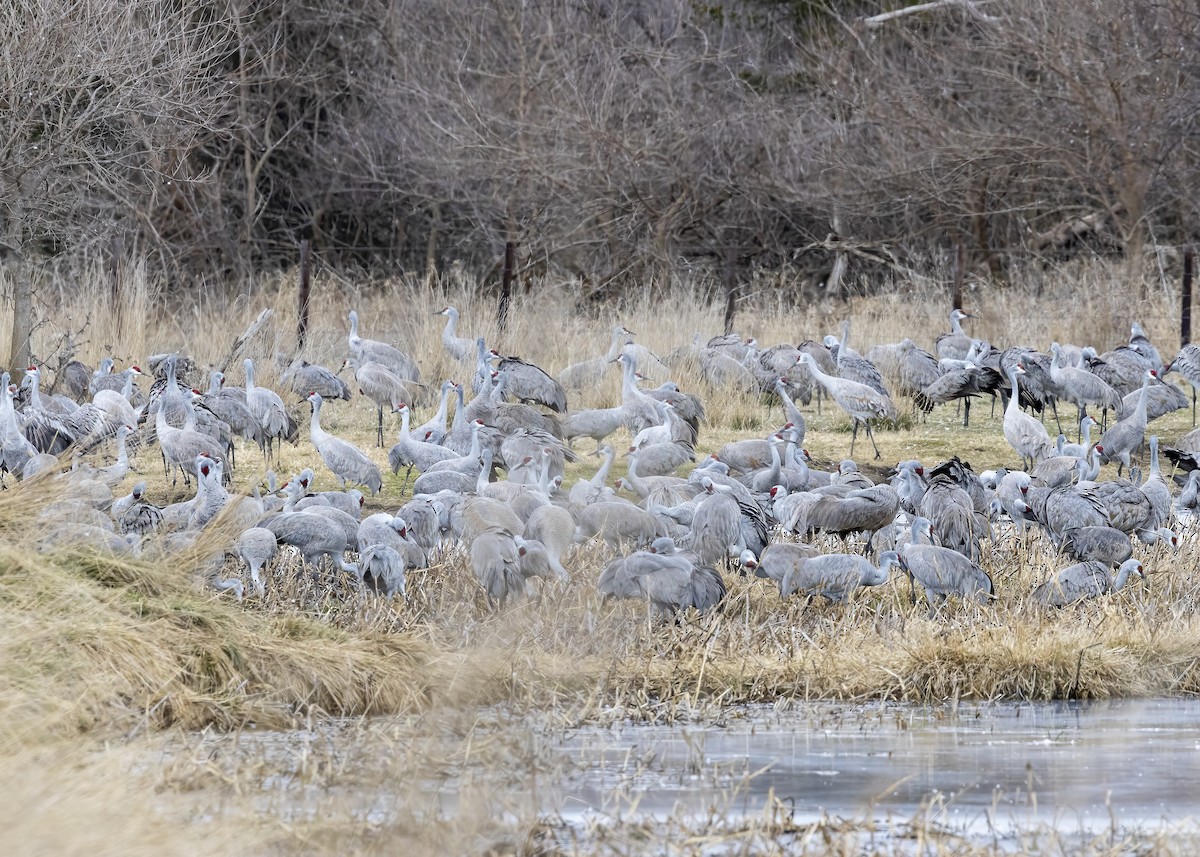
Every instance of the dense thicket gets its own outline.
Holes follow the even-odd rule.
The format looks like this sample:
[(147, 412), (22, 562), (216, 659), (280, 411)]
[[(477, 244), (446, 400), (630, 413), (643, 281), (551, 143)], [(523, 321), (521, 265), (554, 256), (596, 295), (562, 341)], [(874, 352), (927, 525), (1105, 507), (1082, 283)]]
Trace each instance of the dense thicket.
[(822, 282), (837, 261), (884, 270), (919, 269), (963, 242), (973, 263), (1001, 276), (1014, 259), (1079, 252), (1140, 254), (1148, 242), (1173, 246), (1194, 236), (1200, 163), (1200, 10), (1192, 0), (949, 0), (921, 13), (886, 16), (893, 3), (639, 0), (466, 0), (448, 3), (378, 0), (33, 0), (0, 11), (0, 243), (25, 259), (93, 257), (116, 246), (183, 277), (235, 276), (294, 261), (296, 241), (308, 236), (327, 264), (397, 270), (462, 263), (482, 272), (495, 265), (507, 240), (519, 243), (521, 264), (577, 276), (599, 291), (721, 258), (768, 269), (792, 264)]

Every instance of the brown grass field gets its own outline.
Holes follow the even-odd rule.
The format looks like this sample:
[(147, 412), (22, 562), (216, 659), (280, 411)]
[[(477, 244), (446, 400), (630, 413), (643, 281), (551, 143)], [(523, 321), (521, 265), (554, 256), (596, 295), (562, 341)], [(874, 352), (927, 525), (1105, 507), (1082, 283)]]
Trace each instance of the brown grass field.
[[(984, 548), (998, 600), (987, 607), (956, 605), (931, 620), (901, 579), (857, 595), (848, 606), (782, 601), (767, 582), (733, 576), (723, 610), (674, 625), (650, 621), (639, 603), (600, 604), (594, 581), (607, 556), (599, 548), (583, 547), (567, 563), (573, 579), (499, 613), (489, 612), (461, 554), (409, 574), (409, 601), (365, 599), (328, 576), (312, 578), (292, 559), (273, 568), (265, 600), (222, 597), (196, 580), (193, 568), (223, 537), (219, 527), (192, 555), (170, 561), (122, 560), (88, 551), (38, 552), (38, 514), (56, 490), (42, 481), (0, 491), (0, 783), (0, 847), (6, 853), (370, 854), (413, 853), (558, 853), (639, 850), (639, 830), (624, 824), (596, 834), (609, 845), (563, 843), (530, 806), (507, 803), (554, 763), (538, 731), (592, 721), (700, 719), (742, 703), (817, 700), (941, 703), (962, 700), (1089, 698), (1190, 694), (1200, 692), (1200, 540), (1185, 530), (1177, 555), (1141, 550), (1150, 580), (1078, 608), (1049, 612), (1030, 602), (1029, 591), (1058, 567), (1045, 539), (1008, 536)], [(452, 302), (463, 312), (458, 331), (554, 370), (605, 351), (613, 323), (624, 322), (656, 353), (721, 331), (721, 311), (681, 288), (669, 301), (632, 300), (617, 311), (580, 311), (565, 287), (545, 284), (514, 298), (508, 332), (497, 337), (493, 306), (471, 283), (399, 281), (356, 286), (328, 276), (315, 283), (308, 359), (337, 369), (345, 352), (346, 310), (358, 308), (365, 335), (390, 341), (419, 358), (426, 380), (467, 376), (440, 348), (441, 307)], [(91, 364), (108, 352), (122, 365), (179, 348), (204, 364), (220, 359), (261, 308), (274, 308), (274, 318), (244, 352), (261, 362), (259, 384), (276, 383), (275, 354), (292, 352), (296, 296), (290, 278), (263, 281), (235, 299), (169, 306), (135, 270), (115, 313), (105, 287), (65, 290), (38, 332), (34, 353), (43, 354), (67, 331), (81, 329), (78, 357)], [(1041, 289), (980, 290), (967, 296), (968, 330), (997, 344), (1095, 343), (1101, 351), (1126, 341), (1130, 321), (1140, 321), (1168, 360), (1178, 346), (1174, 295), (1155, 281), (1134, 298), (1117, 271), (1098, 266), (1047, 277)], [(849, 316), (858, 349), (911, 336), (926, 349), (947, 325), (945, 298), (919, 290), (789, 311), (763, 293), (741, 308), (735, 329), (763, 344), (822, 337)], [(949, 407), (904, 430), (877, 432), (885, 466), (914, 456), (932, 464), (956, 453), (979, 469), (1018, 462), (982, 402), (965, 431)], [(749, 853), (771, 853), (778, 836), (797, 833), (807, 843), (786, 853), (842, 853), (863, 831), (846, 821), (789, 833), (785, 817), (768, 808), (760, 819), (701, 830), (678, 853), (753, 839)], [(704, 397), (709, 417), (697, 450), (705, 454), (731, 439), (764, 435), (782, 421), (776, 405), (684, 375), (674, 379)], [(325, 427), (365, 449), (386, 471), (384, 491), (366, 511), (395, 510), (403, 479), (387, 471), (386, 450), (373, 447), (375, 406), (359, 397), (325, 408)], [(809, 408), (807, 446), (819, 463), (837, 462), (849, 451), (849, 420), (829, 404), (820, 416)], [(311, 464), (322, 488), (336, 487), (303, 432), (275, 469), (282, 477)], [(156, 502), (176, 499), (153, 450), (134, 462)], [(450, 778), (469, 800), (450, 816), (427, 810), (421, 799)], [(265, 728), (313, 736), (269, 752), (239, 737)], [(247, 491), (264, 473), (256, 448), (240, 449), (235, 484)], [(1150, 427), (1168, 444), (1191, 427), (1191, 414), (1179, 411)], [(615, 405), (620, 389), (616, 370), (577, 405)], [(940, 839), (930, 827), (929, 853), (992, 853), (987, 846)], [(383, 823), (364, 818), (358, 803), (366, 793), (386, 795), (391, 810)], [(1116, 843), (1072, 842), (1059, 853), (1120, 853)], [(597, 459), (583, 457), (566, 482), (590, 475)], [(286, 801), (275, 786), (281, 778), (295, 786)]]

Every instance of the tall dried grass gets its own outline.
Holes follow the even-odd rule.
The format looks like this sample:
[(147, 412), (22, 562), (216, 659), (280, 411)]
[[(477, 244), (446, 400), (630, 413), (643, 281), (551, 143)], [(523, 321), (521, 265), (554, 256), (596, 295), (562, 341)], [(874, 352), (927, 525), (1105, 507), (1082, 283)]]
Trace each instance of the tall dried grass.
[[(237, 603), (206, 590), (196, 570), (221, 541), (218, 534), (175, 560), (126, 560), (82, 550), (41, 553), (36, 511), (51, 499), (54, 484), (39, 481), (0, 492), (0, 749), (14, 757), (4, 776), (24, 778), (58, 742), (82, 734), (87, 740), (137, 737), (143, 762), (161, 727), (214, 728), (233, 736), (246, 727), (286, 728), (332, 715), (401, 715), (390, 740), (332, 741), (327, 758), (303, 763), (304, 776), (344, 785), (351, 745), (404, 756), (370, 776), (413, 778), (481, 750), (470, 739), (477, 706), (501, 703), (514, 713), (556, 711), (562, 722), (687, 719), (737, 703), (798, 699), (939, 701), (961, 699), (1090, 697), (1200, 693), (1200, 592), (1189, 571), (1200, 565), (1200, 544), (1190, 532), (1176, 556), (1149, 555), (1150, 583), (1075, 609), (1046, 612), (1027, 595), (1060, 564), (1043, 540), (1006, 538), (986, 551), (999, 599), (987, 607), (953, 606), (932, 618), (910, 601), (904, 580), (861, 593), (848, 607), (782, 602), (764, 582), (733, 577), (723, 611), (670, 624), (650, 620), (641, 604), (601, 605), (594, 583), (606, 557), (596, 546), (583, 546), (567, 562), (574, 580), (501, 613), (489, 613), (461, 554), (442, 556), (428, 570), (410, 573), (408, 602), (363, 599), (345, 580), (311, 575), (290, 558), (273, 568), (266, 600)], [(441, 306), (454, 302), (463, 313), (459, 330), (555, 370), (606, 351), (612, 324), (623, 322), (657, 353), (720, 331), (722, 310), (683, 288), (668, 302), (631, 298), (615, 310), (578, 307), (567, 286), (543, 283), (514, 299), (508, 331), (498, 336), (491, 303), (476, 285), (451, 276), (433, 283), (409, 279), (360, 286), (322, 275), (315, 284), (307, 358), (338, 368), (345, 348), (345, 310), (359, 308), (366, 335), (388, 340), (419, 356), (432, 388), (442, 376), (465, 379), (473, 368), (453, 365), (440, 349)], [(123, 362), (182, 348), (205, 365), (226, 357), (237, 335), (264, 306), (275, 309), (274, 319), (245, 352), (262, 363), (264, 383), (278, 379), (277, 355), (292, 355), (296, 295), (287, 277), (251, 284), (243, 294), (171, 304), (135, 268), (116, 307), (99, 275), (55, 298), (59, 308), (39, 329), (33, 352), (46, 356), (65, 332), (81, 328), (78, 356), (90, 362), (109, 352)], [(1174, 297), (1156, 286), (1132, 296), (1114, 272), (1098, 266), (1044, 279), (1035, 289), (971, 292), (967, 306), (981, 315), (971, 329), (998, 345), (1068, 341), (1114, 347), (1136, 319), (1171, 352)], [(231, 850), (340, 851), (352, 840), (360, 853), (388, 852), (396, 837), (423, 844), (419, 851), (536, 851), (548, 847), (541, 817), (525, 808), (503, 824), (504, 790), (490, 784), (482, 812), (441, 816), (429, 806), (400, 828), (364, 823), (349, 798), (328, 823), (289, 819), (266, 829), (250, 822)], [(852, 345), (913, 339), (930, 348), (949, 308), (940, 295), (900, 288), (894, 295), (797, 310), (761, 299), (741, 307), (737, 328), (762, 343), (820, 337), (852, 317)], [(1014, 462), (995, 419), (979, 418), (965, 431), (947, 409), (906, 431), (878, 433), (886, 461), (961, 455), (980, 467)], [(194, 789), (225, 808), (292, 765), (234, 757), (229, 771), (188, 762), (156, 767), (149, 786), (174, 795)], [(692, 369), (675, 379), (703, 396), (710, 410), (700, 452), (737, 437), (765, 434), (779, 419), (769, 402), (736, 391), (710, 389)], [(71, 776), (70, 752), (62, 751), (29, 795), (64, 792), (84, 807), (80, 826), (97, 816), (97, 766)], [(354, 440), (384, 466), (387, 451), (373, 448), (374, 408), (356, 400), (327, 408), (327, 427)], [(831, 407), (810, 415), (808, 446), (819, 460), (837, 461), (849, 451), (846, 418)], [(153, 821), (105, 828), (148, 847), (187, 824), (164, 806)], [(55, 814), (30, 812), (33, 800), (0, 801), (0, 818), (22, 819), (18, 832)], [(620, 396), (616, 374), (578, 398), (583, 406), (612, 405)], [(139, 462), (155, 500), (175, 497), (150, 453)], [(239, 454), (238, 487), (247, 488), (262, 475), (263, 464), (248, 447)], [(402, 502), (400, 477), (390, 476), (367, 510), (394, 509)], [(316, 461), (305, 437), (277, 465), (285, 474)], [(60, 839), (31, 836), (48, 850), (70, 850), (71, 828), (57, 827)], [(147, 788), (148, 772), (126, 762), (123, 775), (134, 791)], [(1191, 425), (1179, 414), (1154, 426), (1169, 438)], [(223, 833), (195, 846), (228, 854)], [(825, 829), (821, 854), (839, 850), (842, 841)], [(506, 755), (488, 755), (490, 770), (506, 770)], [(465, 741), (446, 744), (445, 725)], [(420, 788), (393, 800), (418, 801)], [(588, 459), (567, 476), (587, 475)]]

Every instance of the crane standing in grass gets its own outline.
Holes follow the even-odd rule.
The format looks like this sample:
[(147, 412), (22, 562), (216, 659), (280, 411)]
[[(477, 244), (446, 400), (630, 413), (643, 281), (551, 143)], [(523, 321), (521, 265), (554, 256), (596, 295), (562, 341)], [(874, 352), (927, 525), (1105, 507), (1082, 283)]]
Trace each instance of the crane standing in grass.
[(879, 459), (881, 455), (872, 433), (871, 422), (883, 419), (895, 421), (897, 413), (893, 403), (889, 397), (866, 385), (823, 373), (810, 353), (802, 352), (797, 356), (797, 363), (805, 366), (815, 381), (819, 384), (833, 397), (835, 401), (853, 420), (853, 430), (850, 457), (853, 458), (855, 443), (860, 424), (864, 427), (875, 451), (875, 458)]
[(352, 444), (327, 432), (321, 428), (319, 419), (322, 400), (319, 394), (313, 392), (307, 397), (312, 406), (310, 436), (312, 443), (327, 466), (338, 478), (343, 488), (349, 483), (363, 485), (369, 489), (373, 495), (378, 493), (382, 486), (382, 477), (379, 468), (360, 450)]

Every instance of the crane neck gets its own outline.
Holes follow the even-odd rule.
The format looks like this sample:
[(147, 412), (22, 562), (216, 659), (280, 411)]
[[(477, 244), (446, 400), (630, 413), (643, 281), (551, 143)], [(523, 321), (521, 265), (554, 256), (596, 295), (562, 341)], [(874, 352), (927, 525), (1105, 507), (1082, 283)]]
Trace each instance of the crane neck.
[(610, 346), (605, 359), (606, 363), (615, 360), (620, 353), (624, 343), (625, 332), (623, 328), (619, 327), (615, 329), (610, 342)]
[(599, 487), (603, 485), (607, 477), (607, 475), (615, 459), (615, 448), (610, 446), (607, 450), (603, 461), (590, 481), (595, 487)]
[(448, 405), (451, 389), (451, 385), (444, 385), (439, 407), (433, 419), (436, 424), (444, 430), (445, 428), (448, 411)]

